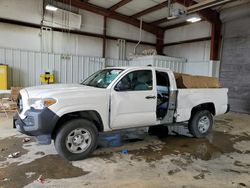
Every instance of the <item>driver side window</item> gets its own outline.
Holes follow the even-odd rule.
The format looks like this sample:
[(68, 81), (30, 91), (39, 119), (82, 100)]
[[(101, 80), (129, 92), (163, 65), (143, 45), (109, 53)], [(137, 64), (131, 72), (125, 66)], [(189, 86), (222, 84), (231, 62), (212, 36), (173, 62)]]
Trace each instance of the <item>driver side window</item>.
[(116, 86), (116, 90), (119, 91), (140, 91), (151, 90), (153, 89), (152, 72), (151, 70), (141, 70), (137, 71), (134, 71), (129, 73), (122, 78)]

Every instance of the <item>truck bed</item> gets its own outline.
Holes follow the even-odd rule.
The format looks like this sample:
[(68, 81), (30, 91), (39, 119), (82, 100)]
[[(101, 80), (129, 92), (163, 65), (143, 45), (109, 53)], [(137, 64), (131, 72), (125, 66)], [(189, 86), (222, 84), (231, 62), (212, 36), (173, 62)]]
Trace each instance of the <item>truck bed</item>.
[(176, 111), (177, 115), (176, 120), (178, 122), (186, 121), (190, 119), (191, 113), (191, 109), (196, 106), (200, 104), (209, 103), (213, 103), (215, 107), (216, 110), (215, 115), (223, 114), (226, 112), (227, 108), (228, 101), (227, 97), (228, 89), (224, 88), (206, 88), (202, 89), (178, 89), (177, 98), (177, 104)]

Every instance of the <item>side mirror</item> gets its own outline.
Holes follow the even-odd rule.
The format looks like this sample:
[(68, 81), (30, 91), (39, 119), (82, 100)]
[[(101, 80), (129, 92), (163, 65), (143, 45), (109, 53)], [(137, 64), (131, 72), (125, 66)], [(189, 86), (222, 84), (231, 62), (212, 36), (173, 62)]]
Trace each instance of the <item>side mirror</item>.
[(115, 87), (115, 89), (114, 87), (115, 91), (126, 91), (130, 89), (130, 87), (128, 83), (127, 82), (123, 82), (122, 81), (118, 82), (118, 83)]

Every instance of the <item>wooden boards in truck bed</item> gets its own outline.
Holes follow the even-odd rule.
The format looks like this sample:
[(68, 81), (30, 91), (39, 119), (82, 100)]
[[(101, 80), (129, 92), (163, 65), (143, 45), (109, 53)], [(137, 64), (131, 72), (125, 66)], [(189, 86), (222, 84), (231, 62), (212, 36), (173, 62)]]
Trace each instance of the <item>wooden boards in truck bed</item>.
[(186, 74), (178, 73), (174, 73), (175, 78), (176, 80), (177, 88), (219, 88), (220, 86), (218, 78), (214, 77), (201, 76), (197, 76)]

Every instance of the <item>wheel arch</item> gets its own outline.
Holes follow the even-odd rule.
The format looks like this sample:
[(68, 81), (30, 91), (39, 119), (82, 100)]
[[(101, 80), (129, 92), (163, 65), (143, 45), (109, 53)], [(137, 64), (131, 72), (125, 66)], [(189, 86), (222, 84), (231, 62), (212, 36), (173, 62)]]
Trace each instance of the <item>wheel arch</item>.
[(88, 120), (92, 122), (93, 122), (96, 127), (99, 133), (104, 131), (104, 127), (102, 119), (100, 115), (97, 111), (91, 110), (88, 111), (80, 111), (72, 112), (65, 114), (59, 118), (54, 128), (53, 129), (51, 136), (52, 136), (52, 139), (54, 139), (57, 132), (63, 124), (64, 123), (73, 119), (77, 119), (80, 118)]
[(204, 110), (208, 110), (214, 117), (216, 115), (216, 111), (214, 103), (210, 102), (208, 103), (203, 103), (196, 106), (192, 108), (191, 113), (191, 117), (198, 111)]

